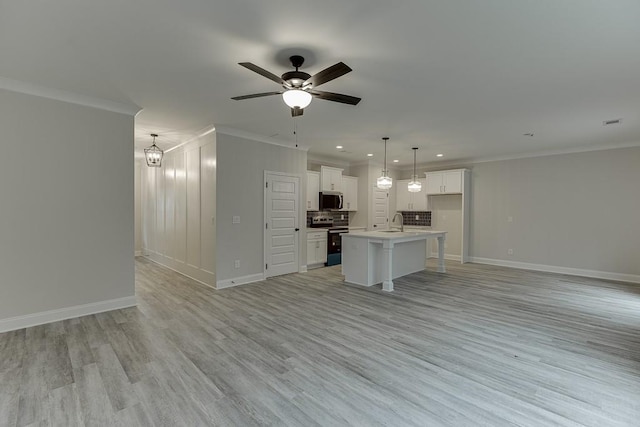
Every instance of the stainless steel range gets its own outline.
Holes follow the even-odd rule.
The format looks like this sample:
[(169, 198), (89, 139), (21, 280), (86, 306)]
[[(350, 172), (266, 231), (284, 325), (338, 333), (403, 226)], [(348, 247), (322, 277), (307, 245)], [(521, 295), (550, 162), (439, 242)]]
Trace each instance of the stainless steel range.
[(348, 232), (348, 227), (333, 227), (333, 218), (325, 216), (312, 217), (310, 228), (326, 228), (328, 233), (327, 240), (327, 261), (325, 265), (329, 266), (341, 264), (342, 240), (341, 235)]

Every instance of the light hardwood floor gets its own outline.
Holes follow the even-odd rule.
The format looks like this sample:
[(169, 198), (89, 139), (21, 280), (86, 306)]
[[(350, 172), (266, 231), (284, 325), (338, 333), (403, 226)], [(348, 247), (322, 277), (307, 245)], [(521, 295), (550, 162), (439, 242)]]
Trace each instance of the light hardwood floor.
[(0, 334), (0, 425), (80, 425), (165, 426), (230, 425), (495, 426), (640, 426), (640, 286), (482, 265), (447, 263), (448, 274), (425, 271), (396, 280), (395, 293), (343, 285), (339, 266), (274, 278), (267, 281), (219, 291), (212, 290), (142, 258), (136, 262), (139, 306)]

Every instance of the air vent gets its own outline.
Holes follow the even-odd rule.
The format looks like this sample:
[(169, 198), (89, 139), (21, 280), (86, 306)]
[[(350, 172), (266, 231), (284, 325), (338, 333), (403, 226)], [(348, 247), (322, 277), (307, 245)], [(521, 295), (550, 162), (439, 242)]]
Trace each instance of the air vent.
[(622, 120), (620, 117), (620, 119), (616, 119), (603, 121), (603, 126), (605, 126), (619, 124), (623, 121)]

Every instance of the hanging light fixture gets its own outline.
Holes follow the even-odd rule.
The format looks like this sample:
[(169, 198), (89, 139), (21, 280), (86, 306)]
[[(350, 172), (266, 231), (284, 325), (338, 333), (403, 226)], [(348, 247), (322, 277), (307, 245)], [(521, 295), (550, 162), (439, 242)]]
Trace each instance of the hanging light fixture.
[(414, 155), (413, 172), (412, 179), (408, 184), (408, 191), (411, 192), (420, 192), (421, 190), (422, 185), (420, 181), (419, 182), (417, 177), (416, 170), (416, 155), (418, 148), (419, 147), (412, 147), (413, 152), (414, 150)]
[(282, 93), (283, 99), (286, 105), (287, 105), (291, 108), (298, 108), (303, 109), (309, 105), (312, 99), (312, 95), (308, 92), (304, 90), (298, 89), (289, 89)]
[(155, 141), (157, 134), (150, 134), (153, 138), (152, 146), (148, 147), (149, 148), (144, 149), (146, 161), (149, 167), (161, 167), (161, 163), (163, 156), (163, 150), (156, 146)]
[(389, 177), (386, 162), (386, 150), (387, 142), (389, 138), (387, 137), (383, 137), (384, 144), (385, 148), (384, 155), (384, 168), (381, 175), (377, 180), (377, 188), (385, 190), (392, 188), (392, 178)]

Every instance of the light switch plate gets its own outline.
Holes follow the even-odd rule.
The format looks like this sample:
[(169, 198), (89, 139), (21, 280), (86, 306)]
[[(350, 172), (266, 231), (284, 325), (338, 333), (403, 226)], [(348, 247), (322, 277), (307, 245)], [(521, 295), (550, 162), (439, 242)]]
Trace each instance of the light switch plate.
[(239, 224), (240, 222), (240, 216), (233, 216), (232, 221), (233, 224)]

